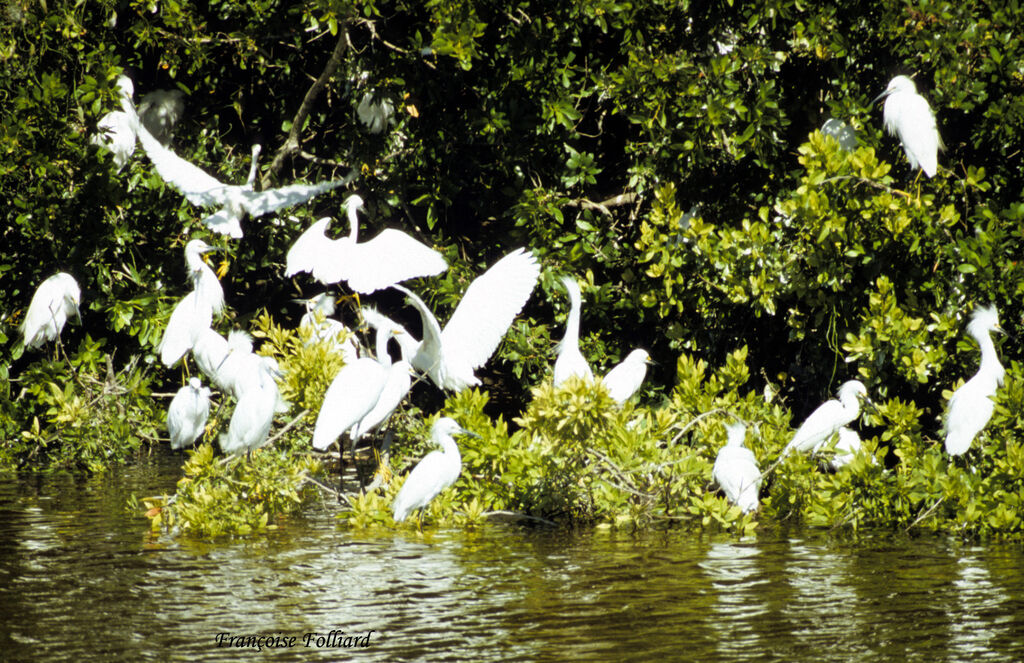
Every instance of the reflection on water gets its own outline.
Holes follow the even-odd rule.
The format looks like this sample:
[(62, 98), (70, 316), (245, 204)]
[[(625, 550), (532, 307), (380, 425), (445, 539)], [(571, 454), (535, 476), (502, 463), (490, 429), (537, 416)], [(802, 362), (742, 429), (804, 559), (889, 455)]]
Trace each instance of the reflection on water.
[[(126, 497), (172, 490), (179, 461), (164, 458), (115, 477), (0, 477), (0, 658), (7, 660), (236, 660), (246, 653), (218, 644), (217, 636), (274, 635), (297, 638), (294, 648), (275, 652), (278, 658), (390, 660), (739, 660), (1021, 660), (1024, 656), (1024, 555), (1019, 546), (970, 547), (943, 540), (882, 539), (851, 544), (813, 538), (765, 540), (709, 539), (675, 531), (634, 535), (596, 530), (568, 533), (495, 526), (476, 532), (353, 534), (336, 528), (329, 509), (314, 509), (306, 518), (270, 535), (220, 543), (150, 539), (145, 520), (124, 512)], [(333, 630), (361, 637), (371, 631), (368, 648), (355, 651), (303, 645), (303, 634), (326, 636)]]

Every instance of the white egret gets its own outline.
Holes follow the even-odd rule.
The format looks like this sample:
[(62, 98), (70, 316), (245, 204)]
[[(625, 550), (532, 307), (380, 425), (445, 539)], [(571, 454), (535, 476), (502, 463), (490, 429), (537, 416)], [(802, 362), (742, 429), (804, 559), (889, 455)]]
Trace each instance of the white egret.
[(192, 349), (201, 332), (212, 325), (213, 310), (210, 303), (193, 290), (180, 300), (173, 310), (158, 347), (161, 354), (161, 360), (166, 367), (171, 367), (181, 359), (185, 353)]
[(275, 362), (270, 357), (259, 357), (258, 368), (255, 372), (255, 380), (246, 384), (239, 397), (230, 421), (228, 432), (220, 437), (221, 450), (228, 454), (237, 454), (254, 450), (262, 446), (267, 440), (280, 395), (274, 375), (278, 373)]
[(648, 353), (642, 349), (634, 349), (624, 360), (610, 370), (603, 378), (602, 382), (614, 400), (621, 405), (639, 390), (646, 375), (647, 365), (652, 363)]
[(193, 444), (203, 433), (209, 415), (210, 399), (210, 389), (203, 386), (201, 380), (196, 377), (192, 377), (187, 385), (180, 388), (172, 400), (167, 413), (167, 424), (171, 441), (171, 448), (177, 450)]
[(59, 272), (45, 279), (34, 293), (24, 320), (20, 328), (26, 348), (37, 347), (45, 342), (57, 339), (70, 315), (80, 318), (79, 306), (81, 298), (81, 291), (76, 281), (71, 275), (64, 272)]
[(387, 125), (388, 121), (394, 112), (394, 107), (391, 101), (385, 98), (375, 102), (373, 91), (368, 91), (361, 99), (357, 107), (357, 114), (361, 122), (366, 126), (369, 133), (376, 134), (381, 133)]
[[(842, 467), (852, 462), (856, 454), (860, 452), (862, 443), (860, 436), (856, 431), (844, 426), (838, 430), (838, 440), (835, 447), (834, 454), (829, 460), (829, 464), (834, 470), (838, 470)], [(815, 452), (824, 445), (824, 441), (815, 448)]]
[[(118, 173), (122, 170), (134, 151), (137, 139), (134, 121), (131, 113), (121, 110), (108, 112), (97, 122), (97, 133), (92, 136), (90, 141), (94, 144), (110, 151)], [(117, 82), (123, 105), (130, 102), (134, 89), (131, 79), (125, 76), (120, 76)]]
[(387, 369), (387, 377), (374, 406), (349, 432), (354, 441), (367, 433), (381, 426), (399, 405), (408, 393), (411, 387), (412, 367), (403, 354), (403, 360), (393, 363), (387, 351), (387, 338), (407, 333), (401, 326), (372, 309), (363, 309), (363, 315), (367, 322), (377, 330), (377, 361)]
[(761, 474), (754, 453), (743, 445), (747, 428), (745, 424), (737, 422), (727, 426), (727, 443), (720, 449), (713, 467), (712, 476), (724, 492), (729, 501), (739, 506), (745, 514), (757, 509), (759, 504), (758, 493), (761, 481)]
[(978, 342), (981, 353), (980, 368), (973, 377), (955, 391), (950, 400), (946, 420), (945, 450), (952, 456), (961, 455), (969, 449), (974, 438), (987, 424), (994, 410), (994, 397), (998, 387), (1003, 383), (1005, 371), (1001, 364), (991, 336), (991, 332), (1005, 333), (999, 323), (997, 309), (993, 306), (976, 308), (967, 327), (968, 334)]
[(202, 259), (202, 254), (208, 252), (222, 250), (218, 247), (210, 246), (200, 239), (193, 239), (186, 244), (185, 251), (186, 264), (189, 277), (193, 284), (194, 290), (210, 305), (214, 315), (218, 315), (222, 312), (224, 305), (224, 296), (223, 289), (215, 273)]
[(257, 192), (252, 190), (257, 171), (257, 158), (260, 151), (260, 145), (253, 145), (250, 173), (244, 185), (231, 185), (223, 183), (177, 155), (158, 141), (145, 127), (139, 124), (136, 116), (136, 130), (140, 141), (147, 155), (162, 179), (180, 192), (194, 205), (202, 207), (219, 206), (219, 210), (203, 219), (204, 223), (215, 232), (237, 238), (243, 237), (240, 221), (247, 213), (255, 218), (288, 207), (302, 203), (316, 196), (345, 184), (345, 180), (326, 181), (316, 184), (296, 184)]
[(192, 349), (193, 357), (201, 372), (222, 391), (228, 391), (230, 385), (221, 372), (222, 365), (229, 353), (229, 341), (211, 328), (205, 328), (199, 332)]
[(175, 89), (168, 90), (158, 89), (143, 95), (138, 106), (138, 115), (142, 124), (156, 140), (165, 145), (170, 141), (173, 128), (180, 119), (184, 112), (184, 94), (181, 90)]
[(435, 422), (431, 431), (432, 443), (441, 447), (441, 451), (434, 450), (427, 454), (415, 467), (405, 480), (392, 505), (393, 517), (396, 522), (404, 521), (411, 511), (424, 507), (443, 490), (455, 482), (461, 471), (461, 455), (452, 435), (461, 434), (479, 437), (464, 429), (449, 417), (442, 417)]
[(321, 218), (300, 235), (286, 255), (286, 277), (308, 270), (320, 282), (328, 285), (346, 281), (351, 289), (359, 293), (368, 294), (412, 278), (434, 276), (447, 270), (447, 263), (440, 253), (399, 230), (386, 229), (368, 242), (358, 243), (359, 222), (357, 212), (363, 205), (362, 197), (352, 194), (345, 203), (350, 229), (349, 237), (338, 239), (329, 239), (324, 232), (331, 221), (329, 217)]
[[(332, 349), (341, 354), (346, 364), (351, 362), (358, 358), (358, 350), (352, 331), (341, 322), (329, 317), (336, 312), (336, 298), (328, 293), (322, 293), (307, 300), (294, 300), (304, 304), (306, 311), (300, 321), (300, 327), (307, 327), (312, 331), (314, 340), (321, 342), (327, 342)], [(341, 336), (345, 340), (338, 340)]]
[(558, 345), (558, 352), (553, 371), (553, 383), (556, 387), (562, 385), (570, 376), (575, 376), (592, 381), (594, 376), (591, 368), (579, 348), (579, 331), (582, 299), (580, 289), (575, 279), (569, 276), (564, 276), (561, 281), (567, 291), (570, 302), (570, 310), (567, 318), (564, 336)]
[(784, 456), (791, 451), (806, 452), (811, 451), (838, 431), (840, 429), (858, 418), (860, 411), (860, 398), (867, 400), (867, 389), (859, 380), (850, 380), (841, 385), (837, 393), (838, 398), (827, 401), (816, 409), (801, 425), (783, 451)]
[(474, 373), (475, 369), (484, 365), (494, 352), (516, 316), (527, 302), (539, 275), (540, 268), (533, 254), (520, 248), (505, 256), (470, 284), (443, 331), (434, 315), (417, 295), (402, 286), (393, 286), (407, 295), (409, 302), (419, 310), (423, 328), (423, 339), (411, 361), (414, 368), (427, 374), (439, 388), (456, 391), (481, 383)]
[[(353, 428), (374, 408), (387, 381), (388, 369), (374, 358), (364, 357), (342, 367), (327, 389), (315, 424), (312, 442), (314, 450), (325, 451), (345, 432)], [(358, 439), (353, 439), (353, 449)]]
[(901, 75), (892, 79), (883, 93), (877, 97), (872, 103), (885, 99), (883, 112), (884, 126), (889, 134), (898, 136), (912, 169), (921, 168), (929, 178), (937, 172), (937, 152), (943, 145), (937, 129), (935, 117), (927, 101), (917, 93), (915, 84), (910, 78)]

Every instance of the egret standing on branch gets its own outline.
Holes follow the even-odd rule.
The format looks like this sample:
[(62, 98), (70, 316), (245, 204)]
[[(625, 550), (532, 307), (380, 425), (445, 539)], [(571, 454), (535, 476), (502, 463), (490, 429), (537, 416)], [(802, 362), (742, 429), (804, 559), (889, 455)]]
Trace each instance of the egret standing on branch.
[(910, 78), (900, 75), (890, 81), (886, 90), (871, 103), (873, 104), (885, 97), (883, 113), (884, 125), (889, 134), (898, 136), (912, 169), (921, 168), (929, 178), (937, 172), (937, 152), (943, 145), (937, 129), (935, 117), (927, 101), (917, 93), (915, 84)]
[(647, 367), (652, 362), (647, 351), (640, 349), (634, 349), (625, 359), (609, 371), (602, 380), (612, 399), (621, 405), (639, 390), (646, 375)]
[(580, 288), (575, 279), (569, 276), (564, 276), (561, 281), (568, 294), (570, 303), (570, 310), (567, 318), (564, 336), (558, 345), (558, 353), (553, 370), (553, 384), (557, 387), (564, 383), (569, 377), (574, 376), (593, 382), (593, 373), (587, 361), (579, 349), (579, 332), (582, 300)]
[(219, 247), (208, 246), (202, 239), (193, 239), (186, 244), (185, 253), (187, 270), (194, 289), (205, 302), (209, 304), (214, 315), (218, 315), (222, 312), (224, 305), (224, 296), (223, 289), (215, 273), (202, 259), (202, 254), (207, 252), (223, 250)]
[(357, 212), (364, 204), (361, 196), (351, 195), (345, 204), (350, 230), (349, 237), (335, 240), (328, 238), (325, 233), (331, 219), (327, 217), (320, 219), (304, 232), (293, 244), (286, 257), (286, 278), (307, 270), (322, 284), (330, 285), (345, 280), (351, 289), (362, 294), (368, 294), (412, 278), (434, 276), (447, 270), (447, 263), (441, 254), (399, 230), (386, 229), (368, 242), (357, 244), (359, 224)]
[(167, 419), (167, 425), (171, 441), (171, 448), (175, 450), (190, 446), (202, 435), (209, 415), (210, 395), (210, 389), (203, 386), (199, 378), (191, 377), (187, 385), (180, 388), (172, 400), (168, 410)]
[(180, 301), (173, 310), (158, 347), (161, 354), (161, 361), (169, 368), (179, 361), (195, 344), (203, 330), (210, 328), (213, 314), (212, 304), (203, 297), (197, 290), (192, 290)]
[(452, 435), (461, 434), (480, 437), (464, 429), (448, 416), (437, 420), (430, 431), (433, 444), (441, 447), (441, 451), (431, 451), (418, 463), (406, 479), (392, 505), (395, 522), (404, 521), (410, 512), (418, 508), (422, 509), (443, 490), (453, 484), (457, 479), (461, 471), (461, 455)]
[(731, 503), (738, 505), (745, 514), (757, 509), (759, 504), (758, 492), (761, 481), (761, 475), (756, 458), (751, 450), (744, 447), (746, 424), (737, 422), (727, 426), (727, 442), (720, 450), (714, 463), (712, 475)]
[(978, 342), (981, 353), (980, 368), (974, 376), (954, 392), (950, 400), (946, 421), (945, 449), (952, 456), (964, 454), (970, 447), (974, 438), (987, 424), (994, 410), (993, 398), (999, 386), (1003, 383), (1005, 371), (1000, 362), (990, 332), (1006, 333), (999, 324), (997, 309), (992, 306), (976, 309), (967, 328), (968, 333)]
[(783, 451), (784, 456), (791, 451), (806, 452), (811, 451), (839, 431), (839, 429), (857, 419), (860, 413), (860, 399), (868, 400), (866, 387), (859, 380), (850, 380), (841, 385), (837, 395), (838, 399), (829, 400), (817, 408), (801, 425)]
[(411, 362), (416, 369), (427, 374), (439, 388), (456, 392), (481, 383), (473, 371), (485, 364), (494, 352), (513, 321), (527, 301), (539, 276), (540, 268), (533, 254), (520, 248), (505, 256), (470, 284), (443, 331), (434, 315), (417, 295), (402, 286), (393, 286), (407, 295), (408, 300), (419, 312), (423, 328), (423, 338)]
[(80, 288), (72, 276), (64, 272), (58, 272), (45, 280), (37, 289), (33, 296), (24, 320), (20, 328), (24, 338), (24, 347), (35, 348), (45, 342), (57, 339), (61, 332), (69, 316), (73, 315), (80, 320), (79, 306), (81, 298)]
[(259, 356), (260, 360), (254, 381), (247, 384), (239, 397), (230, 421), (228, 432), (220, 437), (220, 444), (222, 451), (228, 454), (238, 454), (254, 450), (262, 446), (267, 440), (275, 412), (276, 406), (280, 396), (275, 377), (279, 373), (272, 358)]

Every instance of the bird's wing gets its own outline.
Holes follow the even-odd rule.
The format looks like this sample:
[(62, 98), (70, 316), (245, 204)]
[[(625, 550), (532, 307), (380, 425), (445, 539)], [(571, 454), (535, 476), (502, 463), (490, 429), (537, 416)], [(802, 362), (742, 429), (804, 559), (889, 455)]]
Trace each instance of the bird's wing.
[(723, 447), (718, 454), (713, 469), (713, 477), (732, 502), (738, 502), (742, 492), (758, 482), (760, 478), (760, 472), (753, 454), (748, 448)]
[(286, 256), (286, 267), (285, 276), (289, 277), (301, 272), (313, 272), (328, 256), (335, 242), (326, 237), (325, 231), (331, 220), (329, 217), (324, 217), (315, 222), (300, 235), (291, 246)]
[(281, 209), (299, 204), (323, 193), (343, 185), (347, 181), (343, 180), (326, 181), (315, 184), (294, 184), (258, 192), (248, 191), (242, 191), (242, 204), (252, 217), (258, 217)]
[(520, 248), (500, 260), (471, 283), (442, 333), (442, 343), (448, 353), (457, 353), (458, 364), (476, 368), (482, 366), (491, 357), (516, 316), (522, 310), (532, 291), (540, 274), (540, 267), (532, 253)]
[(796, 433), (786, 448), (801, 451), (809, 451), (819, 442), (836, 432), (838, 428), (847, 423), (843, 406), (838, 400), (830, 400), (820, 406), (801, 424)]
[(421, 358), (433, 357), (436, 362), (440, 357), (442, 345), (442, 332), (439, 324), (435, 316), (420, 298), (413, 292), (402, 286), (394, 285), (393, 287), (406, 295), (409, 302), (419, 311), (423, 329), (423, 338), (416, 355), (413, 359), (413, 365), (426, 373), (434, 367), (430, 366), (424, 366)]
[(202, 220), (204, 224), (214, 232), (237, 239), (243, 238), (243, 234), (240, 223), (241, 219), (241, 215), (236, 211), (228, 207), (224, 207), (214, 213), (209, 215)]
[(374, 407), (361, 419), (353, 433), (353, 437), (359, 437), (382, 424), (398, 406), (409, 392), (411, 385), (410, 366), (404, 362), (399, 362), (389, 367), (387, 379)]
[(139, 140), (144, 150), (160, 176), (165, 182), (179, 191), (194, 205), (205, 206), (224, 204), (228, 194), (228, 190), (235, 187), (223, 183), (196, 166), (180, 157), (163, 145), (139, 123), (136, 127)]
[(313, 439), (313, 448), (324, 451), (344, 432), (360, 421), (376, 404), (387, 377), (387, 370), (374, 359), (364, 358), (344, 366), (331, 383), (324, 397), (315, 425)]
[(427, 454), (414, 468), (407, 477), (393, 503), (392, 508), (397, 520), (403, 520), (410, 510), (427, 505), (444, 487), (444, 456), (442, 452), (434, 450)]
[(937, 152), (941, 142), (938, 132), (935, 118), (926, 100), (921, 96), (914, 94), (904, 100), (904, 105), (900, 113), (900, 120), (897, 126), (900, 141), (912, 159), (907, 159), (916, 162), (929, 176), (934, 175), (937, 167)]
[(438, 275), (447, 269), (447, 263), (440, 253), (414, 239), (404, 232), (393, 229), (386, 229), (369, 241), (356, 244), (348, 256), (345, 268), (348, 285), (357, 292), (368, 294), (412, 278)]

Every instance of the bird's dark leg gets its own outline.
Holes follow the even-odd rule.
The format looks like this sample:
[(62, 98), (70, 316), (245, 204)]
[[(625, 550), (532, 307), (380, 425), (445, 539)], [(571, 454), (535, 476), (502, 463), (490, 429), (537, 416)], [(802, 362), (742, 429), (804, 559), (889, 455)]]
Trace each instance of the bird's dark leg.
[(338, 495), (338, 501), (341, 502), (344, 488), (344, 474), (346, 465), (344, 455), (343, 438), (339, 438), (338, 442), (339, 454), (339, 472)]

